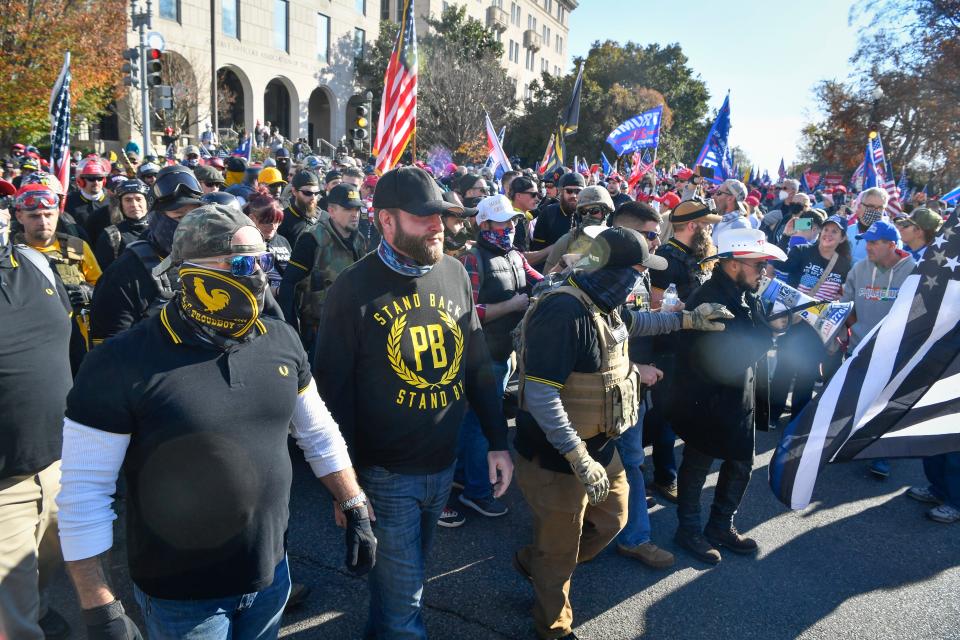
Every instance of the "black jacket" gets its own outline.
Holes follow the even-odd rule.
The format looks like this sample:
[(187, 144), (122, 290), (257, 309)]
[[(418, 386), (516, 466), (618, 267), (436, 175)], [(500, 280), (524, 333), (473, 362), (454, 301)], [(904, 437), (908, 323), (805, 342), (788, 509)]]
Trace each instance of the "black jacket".
[(757, 363), (772, 345), (772, 332), (762, 323), (757, 295), (751, 293), (743, 294), (718, 264), (710, 279), (694, 291), (685, 304), (690, 310), (705, 302), (722, 303), (735, 315), (734, 319), (724, 322), (726, 329), (722, 332), (687, 332), (686, 338), (678, 343), (676, 371), (669, 415), (674, 430), (687, 444), (704, 453), (720, 459), (751, 460), (754, 453), (755, 391)]

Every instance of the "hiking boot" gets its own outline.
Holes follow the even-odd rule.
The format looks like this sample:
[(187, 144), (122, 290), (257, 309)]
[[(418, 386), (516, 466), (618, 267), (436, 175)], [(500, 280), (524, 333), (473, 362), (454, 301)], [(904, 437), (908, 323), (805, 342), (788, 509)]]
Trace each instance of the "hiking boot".
[(906, 494), (906, 496), (923, 503), (941, 504), (942, 500), (937, 497), (928, 487), (916, 486), (909, 488)]
[(960, 521), (960, 510), (946, 504), (941, 504), (941, 505), (932, 509), (927, 512), (927, 517), (939, 523), (952, 523)]
[(478, 498), (472, 499), (461, 493), (459, 500), (462, 504), (473, 509), (484, 516), (491, 517), (499, 517), (507, 514), (509, 510), (507, 506), (491, 496), (484, 498)]
[(661, 496), (668, 501), (674, 504), (678, 503), (678, 489), (675, 481), (669, 484), (654, 483), (654, 486)]
[(876, 477), (880, 479), (886, 479), (889, 477), (891, 468), (888, 460), (884, 459), (874, 459), (869, 466), (869, 472)]
[(522, 564), (519, 558), (519, 552), (514, 552), (512, 559), (512, 565), (515, 571), (525, 579), (528, 581), (532, 582), (532, 576), (528, 570)]
[(758, 552), (758, 546), (755, 540), (741, 535), (732, 523), (727, 529), (712, 528), (708, 526), (704, 532), (705, 537), (715, 545), (724, 547), (735, 553), (743, 555), (750, 555)]
[(305, 584), (293, 582), (291, 586), (290, 594), (284, 608), (284, 612), (289, 612), (305, 602), (311, 591), (311, 587)]
[(692, 531), (678, 530), (675, 536), (675, 540), (678, 545), (691, 552), (695, 557), (704, 562), (711, 564), (718, 564), (721, 560), (721, 554), (700, 532)]
[(652, 568), (657, 569), (662, 569), (667, 568), (673, 565), (675, 561), (673, 554), (665, 550), (658, 547), (650, 541), (636, 546), (617, 545), (617, 550), (620, 555), (635, 559)]
[(457, 510), (447, 505), (443, 510), (437, 524), (442, 527), (449, 528), (456, 528), (462, 526), (466, 520), (465, 516)]

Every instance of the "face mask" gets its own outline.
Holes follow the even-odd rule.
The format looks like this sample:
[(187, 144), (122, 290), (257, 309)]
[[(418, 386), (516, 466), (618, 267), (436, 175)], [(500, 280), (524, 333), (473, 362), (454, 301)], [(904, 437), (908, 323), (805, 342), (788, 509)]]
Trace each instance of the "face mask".
[(625, 303), (628, 297), (634, 290), (642, 277), (640, 273), (630, 267), (608, 268), (588, 272), (584, 271), (577, 272), (575, 279), (577, 283), (602, 310), (608, 313)]
[(465, 207), (476, 208), (482, 199), (481, 197), (467, 197), (463, 199), (463, 203)]
[(845, 202), (845, 195), (843, 194), (836, 194), (838, 195), (834, 195), (833, 199), (836, 206), (840, 206), (844, 204)]
[(789, 195), (787, 191), (785, 190), (780, 190), (778, 193), (778, 199), (783, 200), (785, 200)]
[(172, 219), (163, 212), (157, 211), (153, 215), (149, 223), (149, 235), (154, 245), (166, 255), (171, 254), (173, 238), (180, 220)]
[(482, 230), (480, 234), (481, 239), (505, 251), (511, 250), (515, 233), (515, 229), (501, 229), (497, 230)]
[(183, 165), (188, 167), (191, 168), (195, 168), (200, 165), (199, 164), (199, 160), (190, 158), (183, 161)]
[(881, 219), (884, 210), (879, 209), (864, 207), (861, 215), (860, 220), (864, 227), (868, 228), (875, 222)]
[(248, 334), (262, 311), (268, 280), (267, 276), (260, 268), (250, 276), (234, 276), (228, 272), (185, 263), (180, 269), (181, 287), (180, 304), (184, 317), (210, 337), (239, 340)]

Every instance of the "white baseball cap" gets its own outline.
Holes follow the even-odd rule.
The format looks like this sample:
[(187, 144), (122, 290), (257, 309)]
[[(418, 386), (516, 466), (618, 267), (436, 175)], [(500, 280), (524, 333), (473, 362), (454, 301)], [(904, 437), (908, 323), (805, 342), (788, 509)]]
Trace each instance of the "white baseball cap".
[(510, 200), (505, 195), (494, 195), (486, 197), (480, 201), (477, 207), (478, 211), (476, 221), (478, 224), (486, 221), (505, 222), (510, 220), (520, 215), (514, 208)]
[(718, 239), (718, 252), (717, 257), (726, 258), (747, 259), (758, 258), (783, 261), (787, 259), (786, 254), (777, 246), (768, 242), (765, 235), (762, 231), (753, 229), (729, 229), (720, 233)]

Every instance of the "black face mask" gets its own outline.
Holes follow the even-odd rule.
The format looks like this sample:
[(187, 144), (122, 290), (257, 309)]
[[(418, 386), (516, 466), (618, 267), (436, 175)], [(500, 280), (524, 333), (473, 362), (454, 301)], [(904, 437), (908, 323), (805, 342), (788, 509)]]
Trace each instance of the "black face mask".
[(169, 217), (163, 212), (159, 211), (155, 211), (148, 225), (148, 230), (149, 238), (152, 243), (158, 249), (166, 256), (171, 253), (174, 234), (180, 221)]
[(836, 194), (838, 195), (834, 195), (833, 199), (836, 206), (840, 206), (844, 204), (845, 204), (845, 195), (843, 194)]
[(215, 269), (186, 264), (180, 269), (181, 285), (180, 305), (184, 317), (216, 344), (228, 347), (230, 340), (241, 341), (249, 335), (263, 308), (268, 279), (266, 274), (260, 269), (249, 276), (237, 276)]
[(483, 197), (466, 197), (462, 199), (465, 207), (476, 208)]

